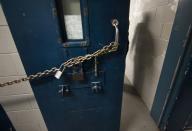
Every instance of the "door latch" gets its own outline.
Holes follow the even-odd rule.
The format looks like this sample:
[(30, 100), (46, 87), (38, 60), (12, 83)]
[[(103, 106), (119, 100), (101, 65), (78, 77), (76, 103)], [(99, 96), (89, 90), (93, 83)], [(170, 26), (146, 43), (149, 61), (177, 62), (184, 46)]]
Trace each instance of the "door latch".
[(71, 91), (68, 85), (60, 85), (58, 86), (62, 88), (57, 92), (63, 96), (70, 96), (71, 95)]
[(102, 92), (102, 88), (101, 83), (100, 81), (95, 81), (97, 82), (91, 82), (92, 86), (91, 88), (93, 93), (101, 93)]

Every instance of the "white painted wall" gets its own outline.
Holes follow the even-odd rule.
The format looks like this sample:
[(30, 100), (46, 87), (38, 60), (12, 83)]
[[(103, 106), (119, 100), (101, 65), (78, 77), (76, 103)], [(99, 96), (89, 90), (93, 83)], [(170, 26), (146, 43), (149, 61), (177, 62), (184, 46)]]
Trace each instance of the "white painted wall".
[[(26, 82), (19, 84), (2, 88), (0, 88), (0, 103), (4, 108), (10, 119), (17, 131), (47, 131), (47, 128), (45, 124), (42, 116), (38, 106), (34, 97), (34, 95), (29, 82)], [(0, 7), (0, 82), (4, 82), (10, 80), (24, 76), (26, 76), (26, 74), (16, 47), (8, 26), (3, 12), (1, 6)]]
[(170, 34), (172, 27), (177, 7), (178, 0), (131, 0), (130, 15), (130, 27), (129, 31), (130, 49), (127, 56), (126, 63), (125, 83), (129, 84), (135, 87), (145, 103), (149, 109), (151, 109), (154, 98), (156, 91), (165, 55), (169, 39)]

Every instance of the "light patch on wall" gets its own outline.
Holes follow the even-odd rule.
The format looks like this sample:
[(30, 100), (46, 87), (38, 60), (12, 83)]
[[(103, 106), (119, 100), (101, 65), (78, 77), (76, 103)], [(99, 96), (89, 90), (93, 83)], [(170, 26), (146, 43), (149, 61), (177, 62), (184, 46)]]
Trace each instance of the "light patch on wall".
[(129, 47), (129, 51), (127, 55), (126, 62), (125, 82), (135, 87), (143, 100), (147, 106), (149, 110), (151, 109), (156, 91), (161, 71), (168, 43), (169, 37), (171, 32), (172, 26), (177, 8), (178, 0), (131, 0), (130, 16), (129, 18), (130, 22), (129, 33), (129, 40), (130, 42)]
[(176, 12), (178, 5), (178, 1), (180, 0), (173, 0), (173, 2), (169, 4), (172, 11), (175, 12)]

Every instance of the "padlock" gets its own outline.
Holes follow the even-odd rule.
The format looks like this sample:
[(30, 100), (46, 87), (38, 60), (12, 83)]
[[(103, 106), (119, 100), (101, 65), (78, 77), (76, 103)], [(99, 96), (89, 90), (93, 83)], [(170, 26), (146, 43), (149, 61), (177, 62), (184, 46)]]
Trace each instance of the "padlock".
[(62, 75), (65, 70), (65, 68), (64, 66), (61, 72), (60, 68), (57, 72), (56, 71), (55, 78), (60, 79)]
[(62, 71), (58, 70), (55, 75), (55, 78), (60, 79), (61, 75), (62, 75)]

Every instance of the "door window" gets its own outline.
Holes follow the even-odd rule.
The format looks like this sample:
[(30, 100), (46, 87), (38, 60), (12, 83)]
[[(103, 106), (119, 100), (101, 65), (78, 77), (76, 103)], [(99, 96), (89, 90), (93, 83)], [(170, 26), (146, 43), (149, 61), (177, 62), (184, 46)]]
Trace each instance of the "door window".
[(63, 12), (64, 16), (63, 19), (64, 17), (64, 22), (66, 33), (67, 39), (70, 40), (79, 39), (83, 39), (83, 33), (82, 24), (81, 11), (80, 4), (80, 0), (62, 0)]
[(87, 5), (87, 1), (85, 0), (56, 0), (57, 8), (57, 12), (60, 25), (61, 28), (62, 42), (65, 48), (66, 47), (77, 47), (88, 46), (88, 38), (89, 40), (88, 33), (88, 20)]

